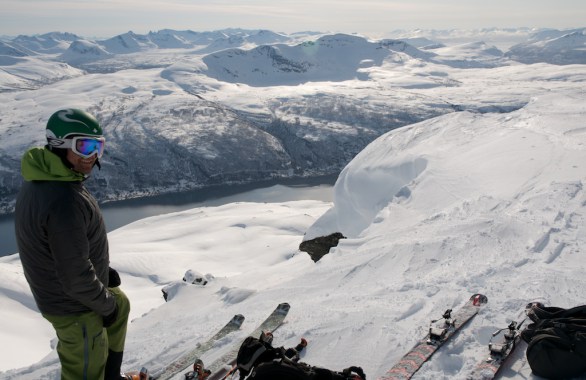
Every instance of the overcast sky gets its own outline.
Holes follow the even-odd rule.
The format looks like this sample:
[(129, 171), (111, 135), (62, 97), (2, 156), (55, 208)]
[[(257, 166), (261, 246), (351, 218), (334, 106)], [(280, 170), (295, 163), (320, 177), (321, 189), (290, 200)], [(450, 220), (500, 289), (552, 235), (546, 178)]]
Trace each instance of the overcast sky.
[(0, 4), (0, 35), (39, 34), (56, 31), (68, 32), (87, 37), (110, 37), (130, 31), (141, 34), (164, 29), (208, 31), (226, 28), (267, 29), (278, 32), (312, 31), (358, 33), (378, 38), (395, 29), (474, 29), (490, 27), (541, 27), (566, 29), (586, 26), (586, 0), (366, 0), (56, 0), (2, 0)]

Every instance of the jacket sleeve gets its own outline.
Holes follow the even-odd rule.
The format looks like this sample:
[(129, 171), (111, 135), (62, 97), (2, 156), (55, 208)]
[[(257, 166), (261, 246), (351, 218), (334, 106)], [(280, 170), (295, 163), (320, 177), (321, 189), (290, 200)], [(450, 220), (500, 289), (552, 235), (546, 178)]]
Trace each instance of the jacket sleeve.
[(95, 267), (90, 258), (90, 250), (88, 236), (88, 218), (92, 217), (86, 213), (83, 207), (73, 201), (52, 208), (47, 225), (47, 230), (49, 246), (55, 262), (55, 268), (51, 268), (56, 272), (64, 292), (69, 296), (102, 316), (108, 315), (114, 311), (115, 305), (115, 298), (107, 289), (97, 276)]

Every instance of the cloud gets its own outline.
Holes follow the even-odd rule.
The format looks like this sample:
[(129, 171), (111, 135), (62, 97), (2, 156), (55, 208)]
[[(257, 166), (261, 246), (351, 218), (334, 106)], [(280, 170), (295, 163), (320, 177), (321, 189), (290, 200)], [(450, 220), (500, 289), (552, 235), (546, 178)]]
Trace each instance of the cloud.
[(374, 33), (384, 33), (397, 29), (464, 29), (490, 27), (516, 27), (523, 26), (565, 28), (580, 27), (586, 17), (586, 3), (581, 0), (559, 0), (554, 4), (548, 1), (530, 0), (496, 0), (482, 3), (465, 0), (437, 0), (399, 1), (377, 0), (281, 0), (102, 0), (4, 0), (0, 17), (3, 33), (14, 34), (30, 34), (61, 30), (83, 35), (113, 35), (130, 30), (140, 33), (167, 28), (175, 29), (212, 30), (227, 28), (270, 29), (275, 31), (292, 32), (304, 30), (354, 32), (370, 35)]

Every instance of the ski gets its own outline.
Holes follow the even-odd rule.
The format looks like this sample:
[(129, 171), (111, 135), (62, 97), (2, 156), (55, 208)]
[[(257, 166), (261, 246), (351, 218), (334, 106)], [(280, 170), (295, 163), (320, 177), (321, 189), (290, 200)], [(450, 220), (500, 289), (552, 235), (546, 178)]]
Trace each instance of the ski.
[[(232, 373), (236, 363), (236, 359), (240, 346), (240, 345), (234, 347), (229, 351), (213, 362), (206, 368), (213, 373), (205, 380), (221, 380), (226, 378)], [(289, 311), (290, 307), (289, 303), (280, 303), (277, 307), (249, 336), (257, 337), (261, 335), (261, 333), (266, 331), (273, 332), (282, 324)]]
[[(485, 360), (481, 362), (467, 378), (468, 380), (477, 379), (488, 380), (494, 378), (502, 365), (512, 352), (516, 346), (521, 336), (520, 329), (524, 321), (518, 322), (512, 321), (507, 328), (500, 329), (493, 333), (490, 341), (488, 345), (489, 351), (489, 357)], [(492, 339), (504, 331), (500, 343), (493, 343)]]
[(237, 314), (213, 336), (205, 342), (197, 345), (194, 349), (180, 356), (167, 365), (163, 368), (153, 373), (149, 378), (155, 380), (166, 380), (183, 371), (190, 366), (202, 355), (210, 349), (211, 349), (216, 342), (230, 333), (238, 330), (241, 326), (245, 318), (242, 314)]
[(433, 354), (478, 313), (481, 307), (487, 303), (487, 297), (481, 294), (473, 294), (465, 304), (454, 312), (449, 308), (440, 319), (431, 321), (429, 331), (424, 338), (417, 342), (413, 348), (408, 353), (403, 356), (401, 360), (382, 376), (377, 380), (406, 380), (411, 378)]
[[(513, 320), (506, 328), (499, 329), (493, 333), (488, 344), (489, 354), (488, 358), (479, 363), (473, 371), (467, 378), (467, 380), (476, 380), (474, 379), (489, 380), (495, 378), (497, 374), (516, 347), (521, 337), (522, 327), (527, 317), (518, 322)], [(534, 306), (542, 306), (542, 304), (537, 302), (533, 302), (526, 305), (525, 310), (525, 315)], [(500, 339), (497, 343), (493, 343), (493, 339), (502, 334)]]

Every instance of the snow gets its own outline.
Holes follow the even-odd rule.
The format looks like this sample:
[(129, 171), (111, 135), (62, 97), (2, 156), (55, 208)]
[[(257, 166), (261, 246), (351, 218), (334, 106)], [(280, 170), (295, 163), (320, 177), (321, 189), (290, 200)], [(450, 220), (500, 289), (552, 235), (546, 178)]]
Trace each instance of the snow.
[[(581, 92), (534, 97), (526, 107), (508, 114), (477, 114), (466, 112), (446, 115), (389, 132), (370, 144), (343, 170), (334, 188), (334, 203), (307, 201), (276, 203), (234, 203), (217, 207), (201, 208), (144, 219), (109, 233), (113, 265), (121, 274), (123, 286), (133, 304), (125, 360), (128, 369), (173, 358), (184, 348), (206, 338), (233, 315), (241, 312), (248, 318), (240, 331), (224, 339), (204, 361), (238, 343), (279, 302), (288, 301), (292, 307), (287, 323), (277, 330), (275, 344), (293, 346), (302, 335), (311, 342), (302, 360), (335, 369), (360, 364), (371, 378), (382, 375), (425, 331), (429, 322), (448, 308), (459, 306), (475, 291), (488, 295), (489, 302), (479, 316), (420, 371), (416, 378), (462, 378), (484, 354), (490, 333), (517, 316), (526, 302), (536, 300), (565, 308), (582, 303), (586, 287), (584, 254), (586, 202), (585, 190), (586, 132), (582, 122), (586, 112)], [(23, 368), (2, 373), (1, 378), (56, 378), (59, 364), (49, 343), (53, 333), (35, 309), (16, 254), (1, 259), (3, 369)], [(314, 232), (340, 231), (348, 237), (316, 264), (297, 248), (306, 230), (309, 238)], [(180, 279), (189, 268), (214, 277), (206, 286), (185, 285), (165, 304), (160, 288)], [(504, 377), (532, 377), (522, 354), (505, 372)]]
[[(364, 148), (341, 172), (333, 190), (333, 202), (305, 200), (277, 203), (242, 202), (165, 214), (136, 221), (109, 233), (112, 266), (118, 270), (132, 307), (123, 369), (132, 370), (146, 365), (153, 369), (210, 336), (236, 313), (247, 317), (240, 331), (223, 338), (203, 359), (206, 364), (241, 341), (281, 301), (292, 305), (285, 324), (275, 334), (276, 345), (293, 346), (304, 336), (310, 343), (301, 360), (314, 365), (340, 370), (351, 365), (362, 365), (369, 379), (377, 378), (396, 362), (446, 309), (460, 306), (475, 292), (486, 294), (489, 303), (472, 322), (424, 366), (415, 379), (463, 379), (486, 354), (490, 333), (518, 318), (526, 302), (538, 300), (552, 306), (569, 307), (584, 303), (586, 227), (586, 147), (584, 65), (514, 64), (496, 67), (466, 69), (407, 58), (367, 68), (369, 79), (254, 88), (195, 75), (189, 59), (167, 68), (165, 77), (159, 76), (160, 70), (124, 70), (106, 83), (97, 73), (81, 77), (73, 68), (65, 86), (54, 85), (34, 94), (17, 92), (18, 101), (33, 104), (32, 118), (41, 120), (45, 112), (67, 98), (87, 107), (106, 93), (133, 95), (165, 94), (157, 105), (143, 110), (142, 116), (155, 115), (155, 108), (168, 110), (177, 99), (178, 88), (206, 87), (206, 97), (252, 112), (260, 99), (282, 104), (273, 111), (283, 113), (293, 100), (326, 92), (361, 100), (364, 107), (389, 107), (390, 99), (425, 107), (428, 103), (467, 104), (470, 111), (460, 110), (387, 132)], [(59, 369), (53, 329), (37, 312), (17, 254), (0, 258), (0, 373), (0, 379), (58, 379)], [(347, 238), (316, 264), (298, 247), (302, 240), (341, 231)], [(437, 49), (452, 62), (472, 58), (486, 63), (495, 57), (491, 44), (477, 43)], [(534, 378), (520, 347), (514, 360), (504, 369), (503, 378)], [(204, 286), (180, 281), (188, 271), (200, 273), (211, 280)], [(511, 105), (511, 112), (474, 112), (478, 108), (503, 107)], [(163, 298), (162, 289), (171, 285), (175, 290), (167, 303)], [(11, 149), (21, 149), (26, 143), (14, 136)], [(348, 124), (330, 123), (327, 128), (342, 128)], [(12, 108), (24, 104), (6, 100)], [(303, 133), (321, 133), (308, 128)], [(178, 140), (186, 137), (176, 130)]]

